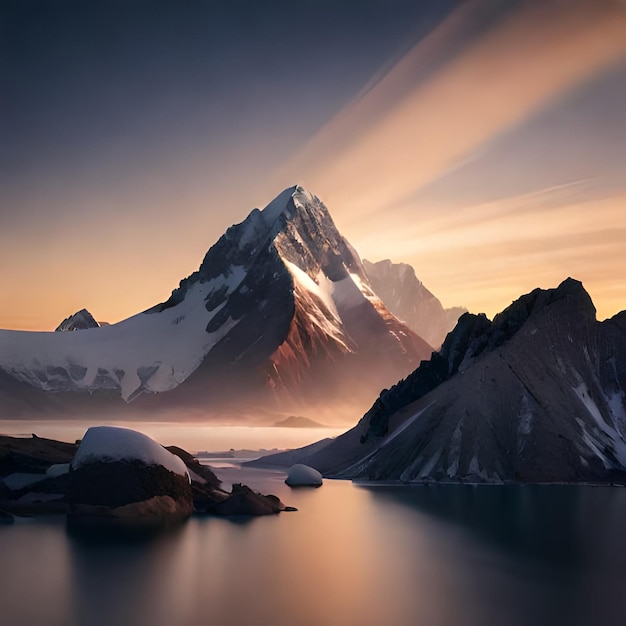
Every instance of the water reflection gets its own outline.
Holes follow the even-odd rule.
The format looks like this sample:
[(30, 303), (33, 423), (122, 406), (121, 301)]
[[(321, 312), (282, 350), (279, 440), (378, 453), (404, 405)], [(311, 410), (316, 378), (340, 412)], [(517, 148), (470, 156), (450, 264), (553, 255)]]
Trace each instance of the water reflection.
[(605, 565), (615, 566), (619, 570), (626, 568), (626, 534), (617, 532), (626, 519), (626, 491), (618, 488), (565, 486), (517, 485), (474, 486), (468, 485), (429, 485), (416, 487), (389, 487), (363, 486), (375, 500), (406, 506), (458, 525), (474, 533), (482, 539), (514, 552), (518, 556), (531, 557), (564, 567), (584, 567), (600, 555)]
[(177, 532), (138, 534), (115, 534), (108, 537), (99, 533), (91, 537), (86, 532), (79, 536), (71, 535), (70, 544), (70, 572), (71, 605), (69, 609), (73, 624), (87, 624), (95, 626), (108, 626), (112, 624), (151, 624), (155, 626), (185, 623), (190, 599), (187, 592), (189, 581), (185, 580), (188, 569), (184, 564), (188, 556), (188, 543), (182, 539), (182, 529)]
[(502, 612), (516, 607), (515, 615), (508, 616), (507, 623), (523, 623), (613, 624), (623, 624), (622, 594), (626, 578), (626, 490), (606, 487), (552, 486), (490, 486), (430, 485), (426, 487), (364, 487), (374, 501), (384, 506), (399, 507), (411, 513), (426, 515), (434, 526), (431, 536), (442, 531), (442, 521), (448, 526), (446, 542), (444, 562), (453, 562), (463, 582), (465, 593), (475, 608), (484, 602), (502, 604)]
[(320, 490), (290, 490), (276, 473), (264, 472), (237, 476), (233, 469), (225, 469), (231, 480), (243, 480), (299, 508), (299, 512), (253, 519), (245, 523), (210, 517), (193, 519), (178, 530), (130, 541), (68, 536), (63, 525), (38, 522), (0, 529), (0, 551), (4, 561), (0, 598), (2, 624), (68, 626), (127, 624), (134, 626), (198, 626), (207, 624), (317, 626), (459, 626), (539, 626), (565, 623), (570, 626), (623, 624), (622, 597), (626, 580), (623, 529), (626, 525), (626, 490), (579, 488), (360, 488), (342, 481), (327, 481)]

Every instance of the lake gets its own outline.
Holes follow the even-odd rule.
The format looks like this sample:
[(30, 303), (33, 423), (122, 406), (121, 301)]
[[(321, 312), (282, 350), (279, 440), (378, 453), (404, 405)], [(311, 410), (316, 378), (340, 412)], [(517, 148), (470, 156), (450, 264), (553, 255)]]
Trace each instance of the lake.
[(242, 481), (266, 493), (275, 493), (299, 511), (270, 517), (247, 519), (194, 518), (181, 528), (141, 540), (84, 538), (69, 535), (59, 520), (20, 521), (14, 526), (0, 527), (1, 578), (0, 583), (0, 623), (4, 626), (194, 626), (198, 625), (361, 626), (459, 626), (624, 625), (626, 579), (626, 489), (577, 486), (434, 486), (420, 487), (360, 486), (344, 481), (328, 481), (319, 489), (290, 490), (281, 472), (223, 466), (217, 471), (226, 484)]

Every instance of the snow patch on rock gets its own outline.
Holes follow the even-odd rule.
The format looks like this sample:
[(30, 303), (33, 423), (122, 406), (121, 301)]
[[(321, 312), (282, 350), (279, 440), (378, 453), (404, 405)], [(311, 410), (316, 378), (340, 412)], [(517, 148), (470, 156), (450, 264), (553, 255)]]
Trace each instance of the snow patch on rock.
[(190, 477), (185, 463), (148, 436), (135, 430), (120, 427), (104, 426), (90, 427), (83, 438), (71, 465), (74, 469), (97, 462), (110, 462), (132, 460), (139, 460), (148, 465), (159, 465), (174, 473)]

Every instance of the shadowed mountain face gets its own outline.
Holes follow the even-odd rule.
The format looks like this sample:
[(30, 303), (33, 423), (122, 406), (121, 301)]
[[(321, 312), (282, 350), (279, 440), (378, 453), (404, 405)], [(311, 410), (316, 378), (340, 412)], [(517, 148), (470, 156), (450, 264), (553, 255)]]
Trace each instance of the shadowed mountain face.
[(414, 270), (410, 265), (402, 263), (394, 263), (389, 260), (385, 260), (374, 263), (364, 260), (363, 264), (373, 289), (382, 300), (387, 308), (417, 334), (431, 345), (437, 348), (441, 346), (448, 332), (454, 328), (460, 316), (468, 310), (461, 307), (444, 309), (440, 302), (423, 284), (416, 276)]
[(70, 333), (34, 333), (0, 330), (0, 408), (5, 415), (94, 409), (127, 412), (218, 407), (298, 409), (336, 402), (364, 408), (371, 402), (372, 392), (411, 372), (422, 359), (430, 357), (431, 347), (389, 312), (372, 289), (357, 253), (337, 230), (323, 202), (299, 186), (282, 193), (262, 211), (254, 209), (244, 221), (228, 229), (206, 255), (198, 271), (182, 281), (167, 301), (117, 324)]
[(389, 390), (385, 390), (355, 428), (322, 448), (303, 452), (297, 462), (307, 463), (331, 476), (370, 480), (499, 482), (509, 480), (532, 482), (568, 482), (625, 480), (626, 472), (626, 311), (604, 322), (596, 322), (594, 305), (580, 283), (569, 278), (556, 289), (537, 290), (520, 298), (491, 321), (483, 315), (464, 314), (438, 354)]

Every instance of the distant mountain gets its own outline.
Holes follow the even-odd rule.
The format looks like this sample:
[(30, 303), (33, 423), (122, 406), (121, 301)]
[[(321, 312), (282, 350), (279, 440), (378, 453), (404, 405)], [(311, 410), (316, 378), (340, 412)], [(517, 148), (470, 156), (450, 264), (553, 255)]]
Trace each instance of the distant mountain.
[(55, 329), (56, 332), (60, 332), (80, 330), (91, 328), (98, 328), (100, 325), (93, 317), (87, 309), (82, 309), (67, 318)]
[(291, 187), (275, 198), (262, 212), (255, 208), (242, 223), (232, 226), (207, 253), (198, 271), (182, 281), (167, 301), (117, 324), (65, 333), (0, 332), (0, 410), (2, 415), (119, 410), (131, 415), (141, 411), (226, 407), (253, 412), (272, 406), (297, 410), (312, 405), (365, 407), (371, 402), (372, 392), (407, 374), (432, 353), (429, 345), (392, 314), (373, 291), (358, 254), (338, 232), (324, 203), (301, 187)]
[[(438, 354), (388, 391), (384, 390), (354, 429), (324, 445), (290, 453), (289, 463), (306, 463), (333, 477), (374, 480), (499, 482), (504, 481), (543, 482), (626, 481), (626, 310), (606, 321), (596, 322), (594, 304), (580, 283), (569, 278), (554, 290), (537, 289), (516, 301), (491, 321), (483, 315), (464, 314)], [(280, 456), (266, 460), (274, 464), (281, 462)]]
[(454, 328), (459, 317), (468, 310), (461, 307), (445, 309), (440, 302), (423, 284), (416, 276), (414, 268), (406, 263), (394, 263), (388, 259), (374, 263), (364, 259), (363, 264), (372, 288), (389, 310), (432, 346), (439, 348), (448, 332)]
[(325, 428), (325, 425), (304, 416), (291, 416), (274, 422), (272, 426), (277, 427), (300, 428)]

